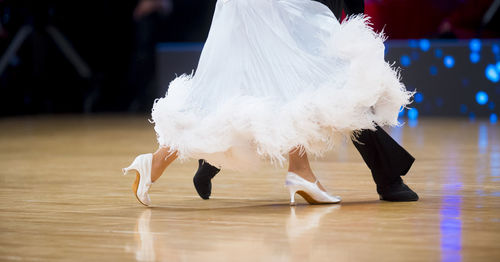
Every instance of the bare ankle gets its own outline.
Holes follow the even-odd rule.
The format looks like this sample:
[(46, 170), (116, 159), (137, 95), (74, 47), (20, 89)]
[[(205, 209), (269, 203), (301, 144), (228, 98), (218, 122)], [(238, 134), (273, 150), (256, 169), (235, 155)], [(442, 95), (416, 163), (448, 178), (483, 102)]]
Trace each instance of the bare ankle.
[(159, 148), (158, 151), (153, 154), (152, 164), (151, 177), (152, 182), (154, 182), (162, 175), (164, 171), (177, 157), (177, 152), (172, 152), (167, 148)]
[(165, 161), (164, 157), (160, 154), (154, 154), (153, 157), (152, 161), (151, 174), (151, 181), (154, 182), (159, 179), (165, 169), (166, 166), (165, 165), (163, 162)]
[(310, 168), (290, 168), (289, 167), (288, 172), (292, 172), (296, 174), (310, 182), (314, 182), (316, 181), (316, 177), (315, 176)]

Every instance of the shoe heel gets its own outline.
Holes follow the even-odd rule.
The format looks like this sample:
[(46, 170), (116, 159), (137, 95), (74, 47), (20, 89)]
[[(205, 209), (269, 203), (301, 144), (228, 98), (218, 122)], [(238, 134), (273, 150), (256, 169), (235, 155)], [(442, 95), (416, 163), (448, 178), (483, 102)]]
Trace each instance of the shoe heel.
[(129, 175), (133, 173), (133, 169), (130, 167), (126, 167), (128, 168), (123, 168), (122, 171), (124, 176), (127, 175)]
[(131, 166), (130, 166), (126, 168), (123, 168), (122, 171), (124, 176), (127, 175), (134, 174), (136, 169)]
[(286, 187), (288, 188), (290, 196), (290, 206), (295, 206), (296, 204), (295, 199), (295, 195), (297, 191), (297, 189), (295, 187), (287, 185)]
[(123, 175), (136, 174), (138, 170), (138, 161), (139, 155), (128, 167), (122, 169)]
[(288, 188), (290, 192), (291, 205), (295, 204), (295, 194), (298, 194), (306, 200), (310, 204), (331, 204), (338, 203), (341, 201), (340, 197), (333, 196), (329, 194), (325, 191), (321, 190), (318, 185), (319, 181), (317, 180), (314, 182), (310, 182), (292, 172), (287, 173), (287, 178), (285, 184)]

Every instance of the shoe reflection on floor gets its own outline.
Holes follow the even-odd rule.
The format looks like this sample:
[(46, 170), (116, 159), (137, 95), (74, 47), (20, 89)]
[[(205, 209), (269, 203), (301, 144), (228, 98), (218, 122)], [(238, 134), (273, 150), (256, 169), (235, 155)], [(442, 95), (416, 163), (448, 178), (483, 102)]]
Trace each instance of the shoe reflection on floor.
[[(245, 236), (241, 236), (236, 240), (232, 239), (228, 241), (223, 237), (215, 235), (208, 236), (194, 230), (188, 233), (182, 228), (187, 226), (183, 223), (178, 225), (169, 223), (168, 227), (165, 226), (166, 220), (157, 220), (159, 214), (164, 214), (162, 210), (145, 209), (139, 216), (134, 229), (134, 246), (128, 246), (126, 250), (134, 254), (137, 261), (169, 261), (199, 259), (202, 254), (188, 251), (197, 246), (202, 248), (204, 252), (212, 253), (222, 261), (229, 261), (236, 256), (248, 254), (254, 255), (241, 257), (242, 261), (253, 260), (260, 256), (273, 257), (279, 260), (292, 261), (309, 258), (313, 252), (315, 235), (321, 223), (322, 218), (333, 211), (340, 209), (340, 205), (320, 205), (316, 206), (302, 205), (289, 207), (285, 206), (279, 207), (281, 214), (289, 212), (289, 216), (284, 216), (283, 223), (277, 226), (277, 230), (270, 229), (259, 232), (252, 232)], [(266, 206), (262, 210), (257, 212), (264, 215), (259, 217), (259, 221), (249, 227), (257, 226), (261, 228), (270, 225), (276, 225), (276, 217), (265, 215)], [(210, 222), (206, 227), (213, 227), (214, 232), (220, 231), (219, 227), (236, 226), (241, 225), (242, 222), (216, 221), (207, 217)], [(192, 239), (190, 249), (182, 247), (187, 243), (176, 243), (176, 239), (181, 239), (175, 234), (181, 234)], [(153, 226), (157, 228), (168, 228), (166, 232), (157, 232), (153, 230)], [(239, 208), (235, 208), (233, 213), (241, 215)], [(155, 220), (151, 220), (154, 212), (157, 216)], [(284, 253), (282, 249), (284, 243), (287, 247)], [(259, 254), (252, 253), (258, 249)]]

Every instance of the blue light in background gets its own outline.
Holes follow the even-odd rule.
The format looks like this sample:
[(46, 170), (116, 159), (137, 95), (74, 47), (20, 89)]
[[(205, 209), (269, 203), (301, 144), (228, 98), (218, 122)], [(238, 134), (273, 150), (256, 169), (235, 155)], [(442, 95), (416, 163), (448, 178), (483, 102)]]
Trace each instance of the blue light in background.
[(430, 45), (431, 45), (429, 40), (427, 39), (421, 39), (419, 42), (419, 46), (421, 50), (425, 52), (429, 50), (430, 49)]
[(442, 58), (443, 56), (443, 51), (440, 49), (435, 49), (434, 54), (436, 58)]
[(495, 124), (497, 123), (498, 119), (497, 115), (494, 113), (493, 112), (490, 116), (490, 123)]
[(155, 46), (157, 50), (166, 51), (185, 51), (183, 52), (190, 51), (195, 51), (199, 52), (203, 49), (204, 45), (203, 43), (197, 43), (195, 42), (189, 43), (171, 42), (168, 42), (164, 43), (159, 43)]
[[(462, 256), (463, 242), (462, 237), (462, 209), (463, 197), (462, 191), (464, 187), (463, 182), (462, 175), (459, 170), (456, 169), (457, 164), (457, 160), (451, 160), (444, 164), (447, 172), (444, 174), (445, 182), (441, 192), (442, 200), (440, 210), (440, 222), (441, 262), (462, 262)], [(457, 152), (446, 152), (456, 157)]]
[(464, 114), (467, 113), (468, 110), (467, 105), (463, 104), (461, 104), (460, 108), (460, 112)]
[(424, 98), (423, 94), (419, 93), (415, 93), (414, 97), (414, 101), (417, 103), (421, 103), (422, 102)]
[(495, 83), (499, 81), (500, 76), (499, 75), (499, 70), (497, 70), (497, 66), (492, 64), (490, 64), (486, 67), (485, 74), (487, 79)]
[(478, 91), (480, 92), (477, 92), (476, 96), (476, 100), (478, 104), (483, 105), (487, 103), (489, 98), (488, 99), (488, 95), (487, 93), (483, 91)]
[(439, 97), (439, 98), (436, 99), (436, 104), (438, 107), (442, 107), (444, 103), (444, 100), (443, 99)]
[(407, 67), (411, 64), (411, 60), (409, 56), (407, 55), (402, 55), (400, 59), (400, 62), (402, 66)]
[(473, 112), (470, 112), (469, 115), (469, 119), (471, 122), (475, 121), (476, 116), (475, 115)]
[(448, 68), (453, 68), (455, 64), (455, 60), (453, 56), (445, 56), (444, 59), (444, 65)]
[(411, 108), (410, 110), (409, 108), (407, 115), (408, 113), (408, 118), (411, 120), (416, 120), (418, 117), (419, 113), (417, 109), (415, 108)]
[(500, 51), (500, 47), (498, 45), (494, 44), (492, 46), (492, 51), (494, 54), (498, 54)]
[(489, 141), (488, 142), (489, 137), (488, 132), (489, 132), (489, 128), (488, 127), (485, 123), (481, 123), (479, 127), (478, 134), (478, 144), (479, 152), (480, 154), (484, 154), (487, 153), (488, 149)]
[(492, 101), (491, 100), (488, 104), (488, 108), (491, 110), (494, 110), (495, 108), (495, 103)]
[(479, 52), (481, 49), (481, 41), (478, 39), (472, 39), (471, 41), (470, 39), (469, 46), (471, 51), (474, 52)]
[(462, 230), (461, 207), (462, 199), (460, 192), (462, 185), (463, 184), (455, 182), (460, 179), (456, 175), (449, 177), (447, 183), (456, 183), (455, 188), (448, 189), (444, 188), (444, 195), (440, 213), (440, 229), (441, 251), (442, 253), (441, 262), (458, 262), (462, 261), (461, 251), (462, 249)]
[(498, 63), (497, 61), (496, 68), (497, 72), (500, 72), (500, 60)]
[(412, 40), (409, 40), (409, 47), (413, 48), (417, 48), (419, 45), (418, 41), (414, 39), (410, 39)]
[(403, 107), (401, 107), (399, 113), (398, 112), (398, 117), (403, 117), (405, 114), (405, 108)]
[(475, 64), (479, 62), (480, 60), (480, 54), (476, 52), (472, 52), (471, 54), (470, 52), (470, 61)]
[(418, 126), (418, 119), (411, 120), (411, 118), (408, 122), (409, 127), (413, 128), (414, 127)]
[(436, 74), (437, 76), (438, 70), (436, 66), (435, 66), (431, 66), (430, 69), (430, 74), (435, 76)]
[(419, 52), (417, 51), (412, 51), (411, 55), (411, 59), (416, 60), (418, 60), (420, 56)]

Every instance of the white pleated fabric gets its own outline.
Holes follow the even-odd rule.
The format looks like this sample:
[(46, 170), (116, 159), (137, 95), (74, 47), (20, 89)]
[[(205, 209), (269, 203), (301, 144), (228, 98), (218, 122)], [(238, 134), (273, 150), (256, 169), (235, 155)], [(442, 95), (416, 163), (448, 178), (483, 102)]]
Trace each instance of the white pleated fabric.
[(381, 125), (398, 125), (397, 118), (400, 108), (409, 104), (412, 93), (407, 91), (400, 81), (398, 72), (384, 61), (384, 37), (372, 31), (367, 18), (360, 16), (351, 18), (341, 24), (326, 6), (310, 0), (218, 0), (210, 32), (195, 73), (191, 75), (182, 75), (171, 82), (166, 96), (156, 101), (152, 111), (152, 117), (160, 146), (177, 151), (180, 159), (201, 158), (218, 167), (239, 170), (255, 169), (263, 159), (282, 164), (288, 152), (298, 146), (310, 154), (318, 156), (331, 149), (336, 134), (350, 135), (355, 131), (374, 128), (374, 123)]

